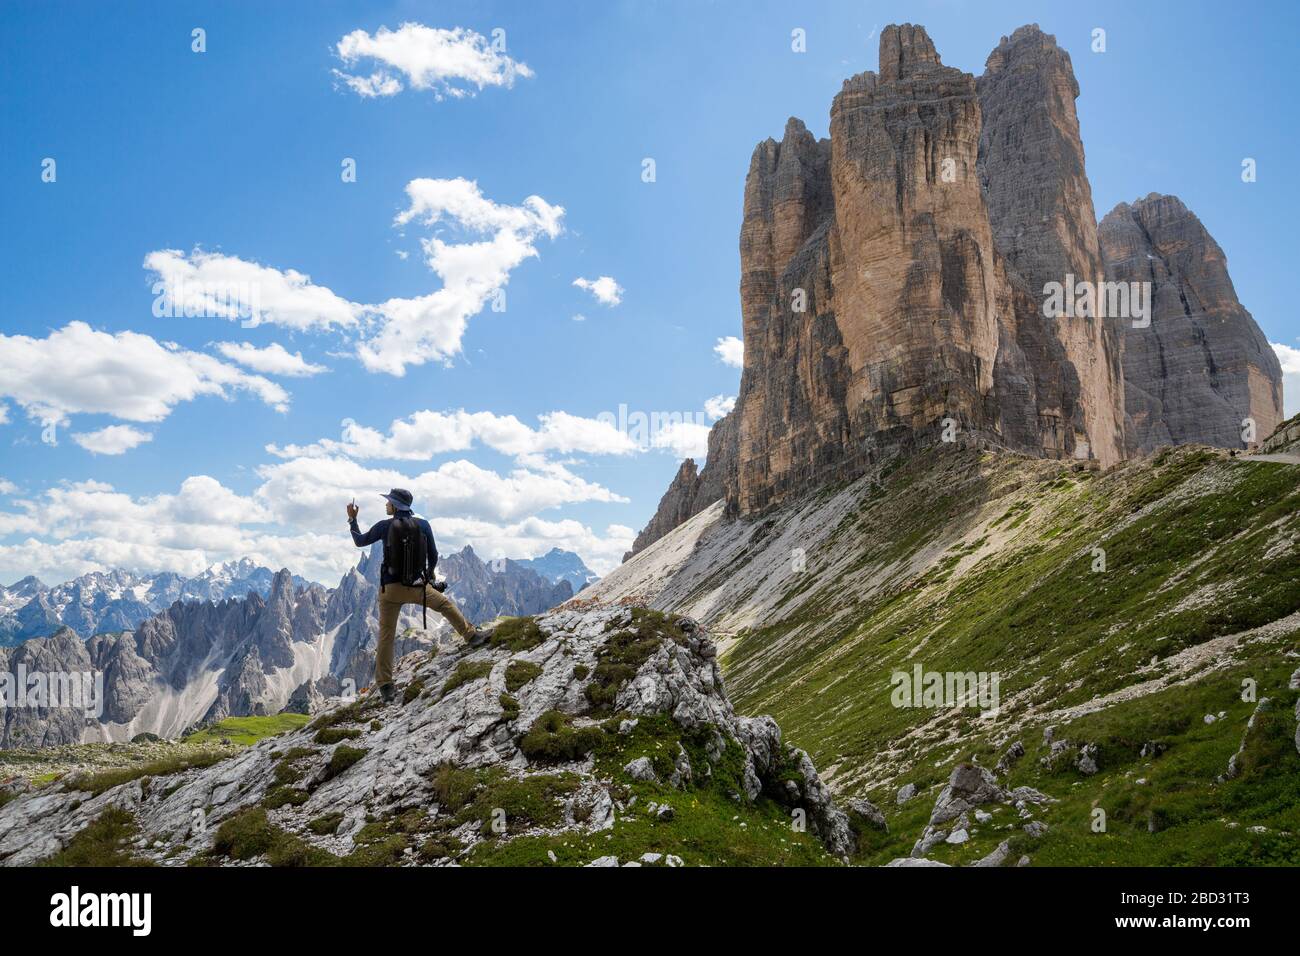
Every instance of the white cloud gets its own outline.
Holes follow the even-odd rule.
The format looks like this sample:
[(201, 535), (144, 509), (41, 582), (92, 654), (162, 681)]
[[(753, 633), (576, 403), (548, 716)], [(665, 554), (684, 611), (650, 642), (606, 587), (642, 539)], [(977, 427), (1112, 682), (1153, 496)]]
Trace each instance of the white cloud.
[(1284, 415), (1289, 418), (1300, 412), (1300, 349), (1280, 343), (1270, 343), (1276, 354), (1282, 367), (1283, 375), (1283, 387)]
[(427, 266), (443, 280), (443, 287), (430, 295), (412, 299), (392, 299), (371, 307), (378, 317), (379, 331), (361, 342), (357, 352), (367, 370), (403, 375), (407, 366), (448, 359), (459, 352), (468, 322), (507, 284), (511, 271), (525, 260), (539, 255), (535, 243), (544, 236), (553, 239), (561, 233), (564, 208), (549, 204), (539, 196), (528, 196), (519, 207), (499, 204), (484, 197), (476, 183), (462, 178), (443, 180), (422, 178), (409, 182), (406, 189), (411, 204), (394, 219), (398, 227), (414, 221), (429, 226), (445, 223), (488, 238), (470, 242), (449, 243), (436, 236), (422, 240)]
[(705, 400), (704, 406), (706, 414), (712, 419), (717, 419), (723, 417), (734, 409), (736, 402), (736, 396), (726, 396), (721, 394)]
[(291, 269), (282, 271), (232, 256), (195, 249), (188, 255), (178, 250), (167, 249), (150, 252), (144, 259), (144, 267), (155, 276), (152, 290), (155, 297), (154, 314), (158, 317), (212, 317), (246, 321), (253, 325), (269, 323), (299, 330), (353, 327), (358, 321), (361, 307), (337, 295), (328, 288), (313, 284), (309, 276)]
[(415, 495), (415, 507), (427, 516), (454, 515), (483, 520), (513, 522), (562, 505), (589, 502), (626, 503), (627, 499), (575, 475), (564, 466), (553, 463), (515, 469), (503, 476), (462, 459), (444, 463), (432, 470), (412, 475), (390, 468), (370, 468), (343, 457), (303, 457), (260, 467), (257, 474), (264, 480), (255, 495), (283, 523), (299, 528), (326, 531), (337, 529), (343, 504), (355, 496), (366, 513), (365, 502), (375, 502), (370, 521), (382, 515), (379, 494), (391, 487), (406, 487)]
[(381, 71), (374, 72), (369, 76), (350, 75), (335, 69), (334, 75), (343, 80), (348, 87), (364, 98), (369, 98), (394, 95), (402, 90), (402, 84), (394, 77)]
[[(175, 493), (131, 497), (100, 481), (62, 482), (0, 512), (0, 540), (16, 538), (0, 545), (0, 580), (14, 580), (33, 573), (50, 582), (109, 567), (194, 574), (213, 563), (245, 557), (274, 568), (287, 567), (311, 579), (333, 586), (359, 556), (343, 528), (343, 505), (355, 496), (365, 525), (383, 516), (381, 492), (398, 485), (414, 492), (416, 509), (431, 519), (443, 554), (470, 543), (482, 556), (537, 556), (554, 546), (576, 551), (597, 571), (609, 570), (630, 546), (633, 530), (613, 524), (601, 535), (573, 519), (545, 520), (538, 512), (578, 502), (627, 502), (624, 498), (570, 473), (564, 466), (545, 463), (501, 475), (460, 460), (417, 474), (370, 468), (338, 457), (296, 459), (259, 468), (260, 485), (248, 494), (237, 493), (207, 475), (187, 478)], [(0, 478), (0, 495), (18, 491)]]
[(0, 477), (0, 495), (10, 495), (17, 494), (19, 490), (18, 486), (9, 480)]
[(586, 322), (586, 316), (578, 312), (571, 317), (572, 321), (577, 322)]
[(433, 28), (407, 21), (394, 31), (382, 26), (373, 34), (358, 29), (342, 37), (336, 47), (337, 55), (349, 69), (362, 60), (374, 60), (376, 69), (368, 75), (357, 75), (335, 70), (335, 75), (357, 94), (366, 98), (395, 95), (404, 88), (402, 80), (414, 90), (431, 91), (439, 101), (445, 97), (462, 98), (488, 86), (511, 88), (517, 78), (531, 78), (534, 74), (528, 66), (512, 59), (494, 46), (493, 41), (471, 30), (459, 27), (451, 29)]
[(419, 411), (405, 419), (394, 420), (386, 433), (349, 421), (345, 423), (339, 440), (322, 439), (310, 445), (267, 446), (267, 452), (282, 458), (342, 455), (359, 459), (428, 460), (438, 454), (468, 450), (478, 444), (511, 456), (538, 455), (547, 453), (630, 454), (638, 449), (630, 437), (609, 422), (576, 416), (560, 411), (539, 415), (540, 428), (531, 428), (511, 415), (500, 416), (490, 412), (469, 412), (459, 409), (451, 412)]
[[(20, 534), (45, 536), (46, 544), (35, 550), (31, 537), (20, 546), (0, 546), (0, 554), (26, 553), (27, 569), (0, 560), (0, 570), (20, 571), (19, 575), (49, 573), (46, 561), (71, 567), (68, 554), (53, 560), (32, 552), (61, 542), (77, 546), (98, 540), (94, 548), (88, 548), (75, 560), (104, 566), (197, 572), (215, 561), (239, 556), (249, 549), (247, 525), (267, 523), (270, 514), (258, 501), (240, 496), (206, 475), (187, 478), (176, 493), (133, 498), (100, 481), (65, 482), (49, 488), (34, 498), (20, 502), (14, 512), (0, 512), (0, 536)], [(209, 561), (206, 551), (223, 555)]]
[(616, 306), (621, 303), (624, 290), (613, 277), (601, 276), (594, 280), (579, 277), (573, 280), (572, 285), (591, 293), (599, 303), (609, 307)]
[[(288, 566), (294, 573), (332, 587), (358, 562), (361, 553), (344, 533), (313, 533), (277, 534), (245, 529), (223, 534), (214, 528), (187, 529), (184, 542), (172, 533), (170, 544), (100, 535), (45, 542), (32, 537), (10, 544), (0, 544), (0, 581), (15, 581), (31, 573), (47, 582), (61, 582), (91, 571), (122, 568), (144, 572), (170, 571), (190, 577), (215, 563), (248, 557), (258, 564), (276, 569)], [(482, 560), (497, 557), (536, 557), (556, 547), (580, 554), (586, 564), (601, 575), (618, 566), (622, 554), (631, 548), (636, 532), (622, 525), (609, 525), (603, 535), (572, 519), (550, 522), (532, 517), (509, 525), (455, 518), (435, 520), (434, 529), (440, 554), (449, 554), (471, 544)]]
[(449, 242), (436, 235), (421, 240), (427, 266), (442, 280), (442, 289), (416, 298), (393, 298), (371, 305), (349, 301), (293, 269), (283, 271), (230, 256), (196, 250), (187, 256), (176, 250), (159, 250), (146, 256), (144, 266), (155, 275), (155, 311), (164, 315), (205, 316), (275, 324), (298, 330), (356, 329), (359, 335), (356, 351), (366, 370), (402, 376), (409, 365), (448, 360), (459, 352), (469, 319), (482, 311), (505, 287), (513, 270), (526, 260), (539, 255), (536, 244), (541, 237), (554, 239), (561, 233), (564, 209), (533, 195), (517, 206), (500, 204), (484, 197), (475, 181), (420, 178), (407, 183), (408, 207), (396, 216), (393, 224), (401, 228), (413, 222), (432, 227), (444, 225), (473, 237), (469, 242)]
[(690, 421), (673, 421), (663, 426), (653, 435), (651, 443), (654, 448), (671, 451), (675, 458), (702, 458), (707, 455), (710, 426)]
[(265, 378), (247, 373), (212, 356), (163, 345), (147, 335), (127, 331), (114, 334), (97, 331), (85, 323), (75, 321), (41, 339), (0, 334), (0, 395), (15, 400), (29, 415), (47, 421), (63, 421), (73, 413), (99, 413), (134, 422), (156, 422), (166, 418), (174, 405), (206, 394), (229, 399), (231, 391), (246, 391), (280, 411), (287, 411), (289, 396), (282, 387)]
[(0, 403), (0, 425), (8, 423), (9, 419), (9, 412), (7, 404), (3, 403)]
[(726, 336), (718, 339), (714, 347), (714, 351), (725, 365), (737, 368), (743, 368), (743, 357), (744, 351), (743, 342), (740, 338), (733, 336)]
[(279, 535), (237, 531), (223, 535), (206, 528), (203, 533), (186, 541), (169, 544), (122, 539), (111, 535), (72, 538), (54, 542), (28, 538), (16, 543), (0, 545), (0, 580), (15, 580), (32, 573), (46, 582), (61, 582), (91, 571), (121, 568), (147, 573), (167, 571), (191, 577), (215, 563), (247, 557), (261, 565), (277, 569), (287, 566), (296, 573), (330, 586), (336, 585), (349, 567), (355, 566), (358, 555), (349, 542), (341, 547), (337, 535)]
[(66, 538), (78, 533), (118, 535), (125, 540), (171, 543), (174, 539), (174, 530), (180, 526), (200, 526), (231, 530), (241, 523), (266, 523), (271, 514), (255, 500), (237, 494), (209, 476), (199, 475), (186, 478), (175, 493), (134, 498), (101, 481), (64, 482), (46, 489), (37, 501), (25, 503), (22, 514), (4, 516), (11, 524), (0, 526), (0, 533), (6, 534), (46, 528), (55, 538)]
[(309, 363), (303, 359), (301, 352), (290, 353), (278, 342), (259, 349), (250, 343), (221, 342), (217, 344), (218, 351), (227, 358), (258, 372), (289, 377), (308, 377), (328, 371), (326, 367)]
[(447, 220), (477, 233), (512, 232), (526, 234), (544, 233), (553, 238), (559, 234), (564, 211), (563, 207), (551, 206), (537, 196), (529, 196), (521, 206), (502, 205), (484, 197), (476, 181), (459, 177), (452, 179), (417, 178), (406, 185), (409, 207), (394, 217), (394, 225), (403, 226), (415, 220), (429, 226)]
[(153, 440), (151, 434), (126, 425), (113, 425), (88, 433), (73, 433), (72, 438), (75, 442), (94, 454), (119, 455), (141, 444)]

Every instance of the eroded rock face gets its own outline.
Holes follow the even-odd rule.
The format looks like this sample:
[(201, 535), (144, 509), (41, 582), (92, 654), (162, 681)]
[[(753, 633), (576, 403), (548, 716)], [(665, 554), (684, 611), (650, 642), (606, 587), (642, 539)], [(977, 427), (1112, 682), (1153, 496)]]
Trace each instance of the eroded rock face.
[(1223, 252), (1198, 219), (1177, 197), (1153, 194), (1132, 204), (1122, 203), (1105, 216), (1098, 230), (1109, 281), (1152, 283), (1151, 326), (1139, 329), (1126, 322), (1123, 333), (1123, 360), (1131, 453), (1146, 453), (1161, 445), (1199, 442), (1229, 448), (1243, 448), (1243, 421), (1253, 419), (1257, 442), (1269, 436), (1282, 420), (1282, 376), (1279, 361), (1254, 319), (1237, 299)]
[[(830, 233), (833, 226), (833, 202), (829, 173), (831, 142), (815, 140), (799, 119), (790, 118), (780, 143), (770, 139), (755, 147), (745, 185), (744, 212), (740, 236), (740, 296), (746, 354), (736, 409), (737, 449), (736, 487), (728, 493), (731, 510), (746, 512), (762, 507), (772, 496), (811, 478), (813, 469), (833, 466), (842, 453), (832, 446), (847, 444), (847, 412), (844, 400), (846, 359), (832, 301)], [(795, 311), (794, 290), (800, 289), (799, 311)]]
[[(1097, 227), (1074, 102), (1080, 92), (1068, 54), (1034, 24), (1003, 37), (979, 79), (944, 64), (922, 27), (905, 24), (881, 32), (879, 70), (848, 78), (831, 108), (829, 140), (816, 140), (799, 119), (789, 119), (782, 138), (758, 144), (746, 176), (740, 246), (744, 365), (735, 411), (713, 428), (727, 454), (698, 474), (683, 468), (631, 555), (722, 496), (729, 516), (750, 516), (830, 482), (856, 479), (896, 457), (953, 437), (957, 443), (1057, 458), (1089, 459), (1104, 467), (1165, 442), (1196, 441), (1239, 448), (1243, 418), (1252, 418), (1260, 441), (1280, 422), (1281, 382), (1277, 359), (1232, 290), (1219, 248), (1181, 204), (1158, 196), (1117, 210)], [(1136, 304), (1121, 314), (1081, 305), (1059, 314), (1049, 288), (1076, 290), (1118, 280), (1157, 282), (1152, 331), (1135, 332)]]
[[(1116, 457), (1119, 411), (1117, 354), (1096, 322), (1058, 327), (1042, 318), (1042, 297), (1003, 255), (985, 197), (987, 165), (1016, 154), (1015, 141), (1044, 126), (1059, 153), (1027, 160), (1039, 182), (1037, 204), (1052, 204), (1058, 222), (1040, 231), (1058, 237), (1054, 260), (1036, 263), (1013, 242), (1007, 248), (1023, 266), (1048, 274), (1074, 260), (1100, 274), (1094, 225), (1069, 236), (1067, 218), (1092, 214), (1073, 104), (1074, 83), (1067, 56), (1033, 55), (1033, 36), (1018, 34), (1016, 48), (994, 56), (982, 88), (971, 74), (944, 65), (922, 26), (888, 26), (880, 36), (880, 69), (849, 78), (832, 104), (829, 139), (817, 141), (799, 119), (789, 119), (780, 142), (769, 139), (755, 148), (747, 177), (740, 247), (745, 361), (736, 410), (713, 429), (736, 446), (706, 492), (697, 488), (713, 469), (714, 454), (701, 477), (682, 472), (634, 552), (723, 494), (730, 514), (752, 514), (825, 482), (855, 478), (899, 453), (938, 441), (947, 421), (955, 423), (961, 440), (1056, 457)], [(995, 176), (990, 195), (1000, 228), (1029, 208), (1011, 194), (1019, 169)], [(994, 104), (999, 123), (983, 145), (982, 101)], [(1029, 94), (1003, 78), (1035, 74)], [(1092, 415), (1083, 406), (1096, 395), (1111, 411)], [(1038, 34), (1040, 48), (1058, 53), (1050, 39)]]
[[(1040, 379), (1032, 365), (1059, 363), (1048, 342), (1034, 343), (1016, 327), (1013, 293), (995, 248), (976, 168), (982, 115), (973, 76), (943, 65), (923, 28), (907, 25), (887, 27), (880, 37), (880, 70), (849, 78), (832, 105), (829, 142), (814, 142), (801, 123), (791, 120), (780, 145), (769, 141), (756, 149), (746, 184), (741, 293), (747, 356), (736, 411), (739, 421), (737, 484), (731, 511), (751, 514), (825, 481), (855, 477), (901, 450), (938, 439), (945, 419), (956, 422), (962, 434), (1032, 451), (1066, 452), (1058, 435), (1045, 436), (1038, 411)], [(999, 388), (1032, 410), (1003, 425)], [(1059, 416), (1060, 399), (1051, 398), (1044, 412)], [(830, 187), (814, 178), (826, 169)]]
[[(996, 246), (1007, 261), (1009, 278), (1029, 293), (1034, 312), (1018, 316), (1021, 323), (1043, 323), (1044, 285), (1067, 282), (1067, 276), (1096, 282), (1104, 275), (1097, 228), (1074, 101), (1080, 93), (1069, 55), (1035, 24), (1019, 28), (990, 54), (977, 85), (983, 118), (978, 165)], [(1117, 320), (1086, 316), (1046, 318), (1046, 327), (1060, 344), (1069, 369), (1062, 411), (1077, 446), (1086, 442), (1092, 455), (1106, 467), (1123, 457), (1124, 402)]]
[[(141, 828), (138, 855), (175, 866), (210, 848), (221, 822), (243, 810), (265, 806), (270, 791), (285, 784), (280, 758), (292, 753), (298, 772), (291, 784), (301, 798), (271, 807), (274, 823), (319, 848), (345, 855), (365, 823), (418, 808), (436, 820), (441, 813), (434, 772), (447, 764), (465, 770), (496, 768), (522, 781), (532, 774), (571, 773), (580, 783), (573, 800), (585, 800), (589, 812), (580, 815), (570, 806), (551, 832), (588, 832), (609, 828), (633, 808), (614, 802), (614, 785), (654, 775), (649, 759), (622, 768), (628, 780), (605, 780), (581, 754), (557, 763), (525, 751), (524, 736), (545, 715), (557, 711), (585, 733), (605, 734), (585, 690), (608, 643), (637, 623), (632, 608), (600, 605), (558, 610), (537, 619), (538, 639), (517, 651), (501, 646), (438, 655), (412, 654), (398, 664), (399, 697), (387, 706), (368, 696), (332, 718), (329, 726), (343, 729), (346, 740), (321, 741), (315, 726), (270, 739), (214, 765), (168, 776), (166, 786), (128, 782), (93, 796), (77, 789), (76, 778), (20, 795), (0, 807), (0, 865), (27, 865), (57, 852), (110, 806), (129, 810)], [(679, 745), (669, 785), (685, 788), (739, 758), (745, 792), (732, 795), (740, 803), (762, 795), (805, 811), (809, 827), (837, 857), (852, 852), (855, 841), (846, 814), (836, 806), (805, 753), (782, 742), (780, 729), (771, 718), (738, 718), (725, 694), (712, 639), (693, 620), (673, 623), (619, 689), (612, 710), (628, 715), (615, 737), (662, 716), (707, 744), (693, 765)], [(533, 677), (507, 693), (507, 671), (522, 662), (532, 666)], [(327, 813), (341, 815), (337, 831), (327, 836), (306, 824)], [(481, 821), (473, 821), (455, 832), (468, 844), (483, 838)], [(343, 771), (327, 771), (343, 748), (355, 758)], [(468, 666), (476, 676), (448, 684)], [(203, 810), (204, 826), (196, 826), (195, 809)], [(670, 806), (657, 819), (671, 821)]]

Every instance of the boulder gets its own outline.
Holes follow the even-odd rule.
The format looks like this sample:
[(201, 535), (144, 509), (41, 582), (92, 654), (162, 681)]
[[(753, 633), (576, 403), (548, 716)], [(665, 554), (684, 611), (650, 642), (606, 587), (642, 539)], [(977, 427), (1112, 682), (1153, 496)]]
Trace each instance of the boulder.
[(1003, 801), (1006, 796), (1005, 791), (998, 784), (991, 771), (970, 763), (962, 763), (955, 767), (950, 776), (948, 783), (941, 792), (933, 808), (929, 823), (933, 827), (952, 820), (980, 805)]
[(888, 825), (885, 817), (881, 810), (870, 801), (864, 798), (859, 798), (848, 801), (846, 807), (851, 819), (856, 818), (869, 827), (888, 833)]
[(649, 782), (658, 782), (651, 759), (644, 756), (635, 759), (626, 764), (623, 769), (635, 780)]
[(1000, 867), (1004, 865), (1010, 854), (1010, 845), (1009, 841), (1002, 841), (995, 849), (986, 856), (970, 865), (977, 867)]

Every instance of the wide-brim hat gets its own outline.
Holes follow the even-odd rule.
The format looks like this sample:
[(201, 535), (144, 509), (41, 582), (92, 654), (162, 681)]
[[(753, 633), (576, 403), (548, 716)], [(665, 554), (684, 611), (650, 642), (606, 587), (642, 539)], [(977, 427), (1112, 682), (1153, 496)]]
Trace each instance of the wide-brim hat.
[(380, 495), (399, 509), (409, 510), (413, 503), (413, 496), (409, 490), (397, 488), (392, 488), (389, 493)]

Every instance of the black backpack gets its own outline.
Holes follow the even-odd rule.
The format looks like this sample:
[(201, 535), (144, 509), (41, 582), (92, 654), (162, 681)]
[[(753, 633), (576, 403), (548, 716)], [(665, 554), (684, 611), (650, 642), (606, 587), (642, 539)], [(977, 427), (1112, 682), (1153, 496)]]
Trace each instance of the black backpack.
[(427, 540), (420, 525), (414, 517), (407, 515), (392, 518), (387, 531), (384, 548), (384, 563), (388, 579), (406, 586), (415, 586), (426, 582), (428, 559), (428, 549)]

